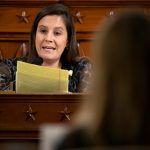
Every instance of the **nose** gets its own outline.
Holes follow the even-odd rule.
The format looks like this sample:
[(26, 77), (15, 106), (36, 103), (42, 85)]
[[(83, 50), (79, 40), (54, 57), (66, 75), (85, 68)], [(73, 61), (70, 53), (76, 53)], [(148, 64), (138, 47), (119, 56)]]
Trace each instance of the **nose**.
[(53, 37), (54, 37), (52, 33), (50, 32), (48, 32), (45, 36), (45, 40), (48, 42), (53, 42)]

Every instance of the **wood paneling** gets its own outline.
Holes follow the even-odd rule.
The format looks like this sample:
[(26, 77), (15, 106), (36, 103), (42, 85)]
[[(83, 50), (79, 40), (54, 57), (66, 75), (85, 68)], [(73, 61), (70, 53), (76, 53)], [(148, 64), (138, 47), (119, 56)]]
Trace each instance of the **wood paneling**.
[[(37, 138), (38, 132), (38, 130), (41, 124), (48, 123), (66, 123), (70, 121), (72, 117), (72, 116), (82, 102), (85, 95), (83, 94), (0, 94), (0, 139), (33, 139)], [(64, 115), (68, 115), (69, 118), (68, 118)]]

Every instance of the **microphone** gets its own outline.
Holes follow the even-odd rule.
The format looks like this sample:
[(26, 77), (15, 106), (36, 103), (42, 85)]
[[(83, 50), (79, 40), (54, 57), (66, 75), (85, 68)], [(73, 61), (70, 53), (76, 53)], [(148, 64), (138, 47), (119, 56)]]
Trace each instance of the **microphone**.
[(33, 64), (40, 65), (43, 63), (43, 59), (39, 57), (36, 58), (35, 57), (31, 63)]

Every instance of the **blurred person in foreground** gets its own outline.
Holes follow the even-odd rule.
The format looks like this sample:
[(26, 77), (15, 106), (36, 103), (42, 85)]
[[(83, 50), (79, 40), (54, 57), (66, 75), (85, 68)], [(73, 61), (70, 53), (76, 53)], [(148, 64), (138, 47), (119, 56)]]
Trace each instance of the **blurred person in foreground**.
[(105, 146), (108, 147), (120, 147), (128, 148), (134, 146), (136, 147), (148, 145), (150, 144), (150, 17), (146, 14), (136, 11), (128, 11), (119, 14), (111, 18), (97, 34), (96, 37), (96, 41), (93, 50), (95, 50), (95, 72), (93, 88), (93, 96), (89, 97), (87, 101), (84, 102), (81, 108), (77, 113), (72, 120), (72, 127), (67, 130), (65, 135), (63, 132), (63, 135), (56, 144), (54, 149), (58, 150), (75, 148), (80, 149)]

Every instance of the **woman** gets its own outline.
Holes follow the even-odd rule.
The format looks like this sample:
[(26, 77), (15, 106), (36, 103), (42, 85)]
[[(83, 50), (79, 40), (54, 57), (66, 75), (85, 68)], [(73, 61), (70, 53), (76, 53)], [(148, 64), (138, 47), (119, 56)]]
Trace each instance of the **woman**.
[(16, 73), (16, 64), (17, 60), (21, 60), (30, 63), (38, 64), (38, 65), (65, 69), (74, 71), (69, 80), (69, 92), (87, 92), (88, 82), (87, 82), (89, 75), (90, 63), (88, 59), (79, 57), (79, 50), (77, 45), (75, 28), (73, 19), (68, 9), (65, 5), (61, 4), (52, 4), (54, 5), (47, 6), (40, 11), (37, 15), (35, 19), (31, 30), (30, 39), (30, 48), (29, 52), (27, 56), (23, 58), (17, 58), (9, 60), (5, 60), (1, 63), (1, 67), (5, 67), (7, 71), (5, 72), (0, 68), (0, 72), (2, 76), (1, 80), (5, 83), (6, 82), (14, 81)]

